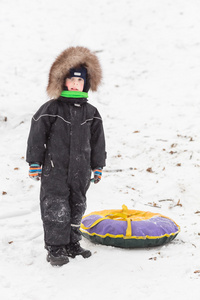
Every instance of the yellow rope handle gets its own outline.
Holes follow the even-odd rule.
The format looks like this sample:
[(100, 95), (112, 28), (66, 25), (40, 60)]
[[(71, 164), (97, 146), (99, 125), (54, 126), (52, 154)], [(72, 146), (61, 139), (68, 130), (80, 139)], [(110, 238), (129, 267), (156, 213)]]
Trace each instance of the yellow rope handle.
[(109, 217), (111, 219), (119, 219), (119, 218), (127, 222), (126, 236), (131, 236), (132, 234), (131, 223), (131, 219), (132, 215), (122, 212), (123, 213), (118, 212), (120, 213), (113, 213), (112, 215), (112, 213), (106, 216), (107, 217)]
[(95, 221), (95, 222), (88, 227), (84, 226), (82, 222), (81, 227), (81, 228), (85, 230), (93, 228), (96, 225), (102, 221), (108, 219), (119, 219), (119, 218), (125, 221), (127, 221), (127, 223), (126, 236), (130, 236), (132, 235), (131, 224), (131, 219), (132, 215), (128, 214), (128, 209), (124, 204), (122, 207), (122, 212), (120, 212), (116, 213), (114, 210), (112, 214), (112, 212), (108, 215)]
[(89, 229), (90, 229), (102, 221), (107, 219), (111, 219), (108, 217), (105, 217), (101, 218), (97, 220), (92, 224), (88, 227), (84, 226), (82, 222), (81, 224), (81, 228), (86, 230)]

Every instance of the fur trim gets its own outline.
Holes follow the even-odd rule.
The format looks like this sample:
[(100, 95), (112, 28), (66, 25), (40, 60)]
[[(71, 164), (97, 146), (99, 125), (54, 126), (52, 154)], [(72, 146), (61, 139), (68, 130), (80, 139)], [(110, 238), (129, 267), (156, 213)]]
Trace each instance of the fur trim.
[(70, 47), (62, 52), (56, 59), (52, 65), (49, 74), (49, 79), (47, 89), (47, 93), (50, 98), (58, 98), (63, 90), (64, 81), (69, 72), (70, 69), (78, 67), (80, 65), (84, 65), (87, 70), (90, 87), (92, 91), (96, 91), (101, 81), (102, 77), (102, 70), (98, 59), (95, 53), (92, 52), (88, 49), (84, 47)]

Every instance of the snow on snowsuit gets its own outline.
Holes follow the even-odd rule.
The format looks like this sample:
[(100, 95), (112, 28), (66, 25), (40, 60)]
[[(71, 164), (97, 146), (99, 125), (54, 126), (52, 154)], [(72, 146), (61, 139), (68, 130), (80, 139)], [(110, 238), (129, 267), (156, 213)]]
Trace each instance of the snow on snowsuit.
[(106, 155), (104, 134), (101, 116), (96, 108), (87, 102), (85, 98), (81, 99), (65, 98), (60, 96), (55, 100), (51, 100), (42, 105), (41, 107), (33, 117), (28, 141), (27, 154), (27, 162), (32, 163), (37, 162), (42, 164), (41, 191), (40, 195), (41, 211), (44, 229), (44, 237), (46, 245), (65, 245), (71, 242), (73, 243), (81, 239), (79, 228), (81, 220), (86, 208), (86, 192), (89, 187), (92, 170), (98, 167), (104, 167)]

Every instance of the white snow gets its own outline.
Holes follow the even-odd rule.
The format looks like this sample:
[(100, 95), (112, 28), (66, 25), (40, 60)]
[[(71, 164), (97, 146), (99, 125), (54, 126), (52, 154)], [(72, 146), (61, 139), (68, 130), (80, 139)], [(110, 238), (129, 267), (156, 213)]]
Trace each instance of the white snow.
[[(200, 292), (200, 129), (200, 17), (200, 2), (196, 0), (97, 0), (62, 0), (52, 1), (0, 0), (0, 80), (1, 84), (0, 95), (0, 256), (0, 299), (7, 300), (99, 299), (177, 299), (198, 299)], [(32, 116), (42, 104), (48, 100), (45, 89), (47, 85), (49, 69), (56, 56), (68, 46), (84, 46), (96, 51), (102, 65), (104, 77), (99, 92), (89, 94), (90, 103), (96, 106), (103, 117), (106, 136), (108, 157), (102, 180), (98, 185), (92, 185), (88, 192), (88, 204), (86, 213), (106, 209), (120, 209), (124, 203), (131, 209), (158, 212), (171, 218), (181, 226), (181, 232), (174, 241), (162, 247), (143, 249), (122, 249), (92, 244), (87, 239), (82, 239), (82, 246), (91, 249), (93, 256), (88, 259), (76, 258), (62, 268), (52, 267), (46, 260), (46, 252), (43, 247), (43, 233), (39, 207), (39, 183), (31, 181), (28, 177), (28, 166), (25, 161), (26, 145)]]

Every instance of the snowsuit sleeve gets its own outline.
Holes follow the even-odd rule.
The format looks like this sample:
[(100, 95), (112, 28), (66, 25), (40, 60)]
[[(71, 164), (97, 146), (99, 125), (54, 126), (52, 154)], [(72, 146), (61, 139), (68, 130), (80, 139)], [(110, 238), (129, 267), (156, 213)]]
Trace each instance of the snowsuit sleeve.
[(105, 163), (106, 158), (105, 143), (104, 131), (103, 126), (102, 119), (98, 111), (99, 110), (96, 110), (92, 124), (91, 133), (91, 166), (92, 170), (99, 167), (103, 168), (106, 164)]
[(54, 100), (50, 100), (40, 107), (40, 108), (32, 118), (30, 131), (28, 139), (27, 151), (26, 156), (26, 160), (28, 163), (32, 163), (37, 162), (41, 164), (43, 164), (47, 141), (51, 127), (51, 126), (55, 119), (56, 114), (55, 109)]

